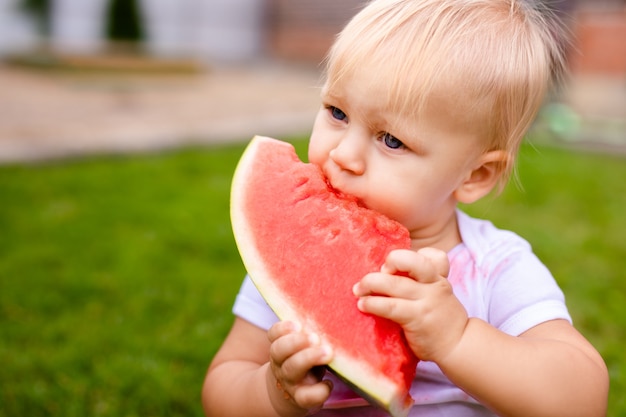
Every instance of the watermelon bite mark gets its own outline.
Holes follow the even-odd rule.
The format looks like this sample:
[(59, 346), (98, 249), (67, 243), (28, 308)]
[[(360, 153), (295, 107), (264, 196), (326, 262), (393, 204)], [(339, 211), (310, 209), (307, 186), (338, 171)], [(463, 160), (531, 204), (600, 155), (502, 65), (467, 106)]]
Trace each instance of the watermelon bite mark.
[(335, 356), (329, 367), (370, 402), (387, 410), (394, 417), (406, 416), (412, 403), (409, 392), (418, 360), (407, 345), (401, 327), (392, 321), (359, 312), (351, 287), (368, 273), (379, 270), (389, 252), (394, 249), (411, 248), (408, 229), (398, 223), (364, 207), (353, 197), (347, 196), (331, 187), (318, 166), (299, 161), (292, 145), (269, 138), (255, 137), (242, 155), (233, 179), (231, 194), (231, 218), (234, 235), (244, 264), (257, 288), (280, 319), (297, 321), (318, 335), (334, 349)]

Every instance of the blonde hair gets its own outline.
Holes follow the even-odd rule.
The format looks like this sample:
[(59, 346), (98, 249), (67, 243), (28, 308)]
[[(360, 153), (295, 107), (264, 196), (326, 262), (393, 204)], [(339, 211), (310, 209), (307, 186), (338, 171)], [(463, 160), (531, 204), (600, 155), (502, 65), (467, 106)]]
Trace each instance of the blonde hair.
[(533, 0), (374, 0), (356, 15), (338, 36), (327, 57), (325, 90), (329, 89), (364, 66), (373, 66), (380, 74), (379, 81), (389, 95), (378, 99), (386, 100), (391, 109), (405, 116), (417, 118), (429, 99), (437, 98), (455, 109), (453, 114), (483, 123), (485, 134), (485, 150), (505, 150), (511, 158), (501, 164), (503, 186), (510, 175), (519, 146), (543, 101), (552, 77), (562, 74), (564, 66), (562, 43), (557, 35), (561, 30), (558, 22), (547, 13), (530, 4)]

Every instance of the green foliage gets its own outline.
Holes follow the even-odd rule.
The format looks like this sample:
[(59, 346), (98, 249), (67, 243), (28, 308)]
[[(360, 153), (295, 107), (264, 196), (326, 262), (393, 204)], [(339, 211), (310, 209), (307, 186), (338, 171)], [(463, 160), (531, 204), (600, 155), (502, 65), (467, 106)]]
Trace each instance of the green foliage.
[[(108, 2), (106, 18), (106, 32), (108, 39), (116, 41), (129, 41), (136, 42), (144, 40), (145, 36), (142, 17), (139, 0), (112, 0)], [(50, 30), (50, 17), (52, 4), (50, 0), (21, 0), (20, 7), (34, 18), (39, 28), (43, 34), (48, 35)]]
[(32, 15), (42, 33), (48, 35), (50, 28), (51, 0), (22, 0), (20, 4), (21, 9)]
[[(100, 158), (62, 163), (0, 167), (0, 356), (0, 416), (136, 416), (142, 415), (201, 416), (200, 390), (206, 367), (232, 323), (230, 309), (244, 273), (232, 236), (228, 216), (230, 179), (243, 145), (145, 156)], [(502, 196), (465, 209), (473, 214), (492, 219), (500, 227), (512, 229), (528, 239), (562, 286), (578, 328), (602, 351), (613, 378), (610, 415), (626, 415), (626, 403), (621, 393), (626, 391), (626, 366), (623, 355), (626, 325), (626, 282), (621, 278), (626, 252), (626, 219), (622, 214), (626, 201), (626, 165), (624, 159), (576, 154), (543, 148), (536, 150), (526, 146), (520, 159), (520, 175), (525, 191), (509, 186)], [(305, 150), (304, 142), (298, 141), (300, 155)]]
[(112, 0), (109, 5), (107, 16), (107, 34), (110, 40), (125, 41), (140, 41), (144, 39), (144, 33), (138, 0)]

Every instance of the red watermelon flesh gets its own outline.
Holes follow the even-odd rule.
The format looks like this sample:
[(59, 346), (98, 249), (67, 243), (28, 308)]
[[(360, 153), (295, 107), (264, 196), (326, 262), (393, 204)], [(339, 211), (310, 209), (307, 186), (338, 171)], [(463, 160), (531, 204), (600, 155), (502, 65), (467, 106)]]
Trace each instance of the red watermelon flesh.
[(244, 265), (261, 294), (280, 319), (301, 322), (305, 328), (315, 332), (333, 348), (335, 356), (329, 367), (373, 404), (383, 407), (394, 416), (405, 416), (413, 403), (408, 392), (415, 373), (417, 359), (406, 343), (401, 327), (394, 322), (360, 312), (351, 287), (368, 273), (379, 270), (391, 249), (410, 248), (410, 237), (407, 229), (399, 223), (360, 205), (356, 199), (334, 190), (317, 165), (300, 162), (291, 143), (256, 136), (250, 143), (240, 160), (233, 179), (231, 197), (231, 216), (233, 231)]

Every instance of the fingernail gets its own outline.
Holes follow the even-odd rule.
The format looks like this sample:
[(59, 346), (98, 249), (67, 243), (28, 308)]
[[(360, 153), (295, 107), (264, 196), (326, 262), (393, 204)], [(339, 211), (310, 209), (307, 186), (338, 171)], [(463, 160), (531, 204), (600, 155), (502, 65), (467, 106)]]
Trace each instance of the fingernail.
[(295, 332), (300, 332), (302, 329), (302, 325), (298, 322), (293, 321), (291, 322), (292, 326), (292, 330)]
[(327, 344), (323, 344), (321, 347), (321, 348), (323, 352), (323, 359), (326, 360), (330, 360), (332, 357), (333, 356), (333, 352), (332, 348), (328, 345)]
[(360, 286), (358, 282), (357, 283), (353, 285), (352, 290), (353, 294), (358, 297), (360, 294)]
[(383, 273), (390, 273), (390, 268), (386, 265), (388, 264), (383, 264), (380, 269), (380, 272)]
[(311, 333), (308, 335), (309, 341), (312, 344), (310, 345), (316, 346), (320, 344), (321, 342), (319, 335), (318, 335), (315, 333)]

